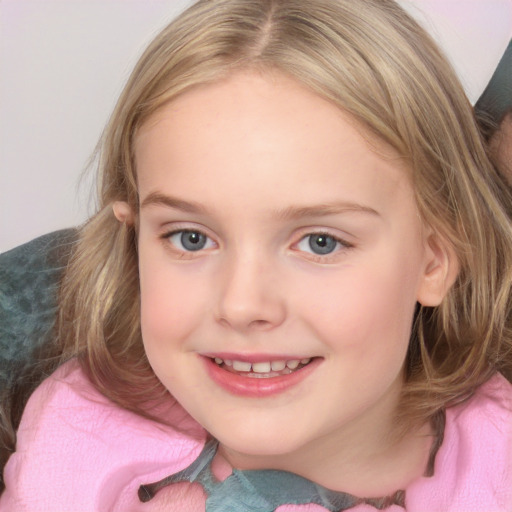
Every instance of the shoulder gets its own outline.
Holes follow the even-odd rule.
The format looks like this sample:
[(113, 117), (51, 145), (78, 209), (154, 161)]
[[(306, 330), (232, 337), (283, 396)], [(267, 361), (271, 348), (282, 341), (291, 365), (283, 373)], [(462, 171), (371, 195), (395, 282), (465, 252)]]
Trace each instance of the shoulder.
[(6, 489), (0, 502), (0, 508), (9, 504), (9, 509), (37, 511), (49, 510), (110, 510), (126, 494), (136, 497), (138, 486), (144, 482), (157, 480), (190, 464), (201, 450), (204, 440), (204, 431), (176, 405), (169, 418), (171, 422), (174, 416), (180, 423), (180, 430), (145, 419), (112, 403), (96, 390), (74, 361), (63, 366), (37, 389), (28, 402), (18, 432), (17, 448), (5, 468)]
[(485, 435), (486, 444), (490, 445), (497, 443), (510, 441), (512, 413), (512, 385), (502, 375), (498, 374), (481, 386), (470, 400), (447, 410), (447, 428), (480, 439)]
[(443, 443), (436, 457), (434, 476), (427, 478), (422, 478), (407, 490), (408, 496), (407, 502), (411, 510), (422, 510), (422, 502), (427, 498), (432, 505), (432, 511), (453, 511), (478, 512), (484, 509), (489, 512), (508, 511), (512, 510), (512, 386), (502, 375), (496, 375), (478, 389), (471, 399), (446, 411), (446, 425)]

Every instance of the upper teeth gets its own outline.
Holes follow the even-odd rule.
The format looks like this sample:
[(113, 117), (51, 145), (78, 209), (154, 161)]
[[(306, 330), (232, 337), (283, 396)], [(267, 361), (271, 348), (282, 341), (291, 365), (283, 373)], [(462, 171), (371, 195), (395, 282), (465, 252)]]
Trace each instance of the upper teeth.
[(245, 361), (223, 359), (215, 356), (215, 361), (219, 366), (223, 363), (228, 366), (232, 366), (235, 371), (261, 373), (268, 373), (271, 371), (281, 371), (286, 367), (292, 370), (296, 369), (301, 364), (308, 364), (311, 360), (311, 358), (287, 360), (281, 360), (252, 363)]

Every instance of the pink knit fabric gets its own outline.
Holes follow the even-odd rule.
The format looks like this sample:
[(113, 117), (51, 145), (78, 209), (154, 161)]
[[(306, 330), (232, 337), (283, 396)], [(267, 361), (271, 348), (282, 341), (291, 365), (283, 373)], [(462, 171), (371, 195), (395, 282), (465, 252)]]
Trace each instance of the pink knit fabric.
[[(182, 432), (155, 423), (115, 406), (95, 390), (74, 362), (61, 368), (38, 388), (28, 403), (19, 429), (17, 450), (10, 458), (5, 470), (6, 489), (0, 499), (0, 511), (54, 512), (59, 511), (175, 511), (192, 512), (204, 511), (205, 496), (198, 485), (176, 484), (164, 489), (148, 504), (138, 503), (137, 490), (142, 483), (154, 482), (189, 465), (201, 451), (206, 433), (177, 405), (171, 410), (169, 418)], [(444, 442), (437, 455), (434, 477), (417, 479), (406, 491), (406, 509), (410, 512), (512, 512), (512, 386), (499, 374), (482, 386), (470, 401), (448, 410)], [(323, 507), (316, 505), (286, 505), (278, 508), (278, 512), (326, 512)], [(355, 512), (375, 511), (370, 506), (361, 506), (351, 509)], [(404, 509), (394, 505), (387, 512), (397, 512)]]

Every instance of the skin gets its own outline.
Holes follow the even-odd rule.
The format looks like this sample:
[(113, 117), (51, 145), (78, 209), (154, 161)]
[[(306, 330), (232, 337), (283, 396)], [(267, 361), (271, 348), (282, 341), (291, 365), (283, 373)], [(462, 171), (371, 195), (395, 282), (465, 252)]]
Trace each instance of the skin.
[[(449, 252), (420, 220), (405, 165), (390, 148), (370, 138), (360, 126), (334, 106), (292, 80), (278, 74), (242, 72), (216, 84), (198, 87), (162, 108), (141, 129), (135, 142), (141, 210), (133, 213), (125, 203), (116, 203), (114, 210), (120, 221), (138, 222), (142, 336), (149, 361), (160, 380), (193, 417), (221, 442), (220, 454), (232, 465), (241, 469), (272, 468), (290, 470), (333, 489), (366, 496), (390, 494), (423, 474), (431, 443), (428, 426), (392, 443), (393, 419), (402, 386), (404, 364), (416, 302), (434, 306), (441, 301), (454, 277)], [(303, 381), (282, 393), (263, 398), (238, 397), (215, 384), (205, 370), (203, 355), (222, 352), (295, 358), (316, 357), (319, 364)], [(180, 229), (204, 233), (208, 238), (202, 251), (187, 251), (180, 243)], [(311, 233), (327, 234), (338, 240), (332, 253), (319, 256), (309, 245)]]

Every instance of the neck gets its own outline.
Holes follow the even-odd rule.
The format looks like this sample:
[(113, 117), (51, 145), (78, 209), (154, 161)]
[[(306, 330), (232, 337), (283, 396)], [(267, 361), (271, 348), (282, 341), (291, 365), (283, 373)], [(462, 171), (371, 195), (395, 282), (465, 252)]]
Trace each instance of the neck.
[(356, 421), (335, 432), (313, 440), (294, 451), (285, 454), (257, 455), (237, 452), (222, 444), (219, 448), (219, 456), (224, 458), (233, 467), (240, 469), (276, 469), (292, 472), (333, 490), (346, 492), (361, 497), (378, 497), (390, 495), (400, 489), (406, 489), (411, 482), (424, 475), (427, 467), (433, 436), (429, 425), (425, 425), (396, 439), (395, 414), (382, 415), (382, 404), (378, 404), (376, 414), (367, 416), (363, 422)]

